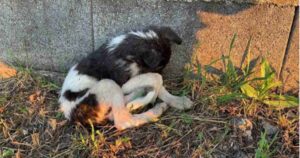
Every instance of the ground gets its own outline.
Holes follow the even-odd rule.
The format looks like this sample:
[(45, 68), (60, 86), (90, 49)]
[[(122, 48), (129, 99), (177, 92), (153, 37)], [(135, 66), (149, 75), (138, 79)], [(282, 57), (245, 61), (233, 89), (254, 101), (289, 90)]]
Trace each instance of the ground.
[(216, 83), (210, 81), (204, 86), (193, 86), (191, 90), (186, 90), (186, 81), (179, 79), (165, 81), (168, 90), (177, 95), (183, 94), (188, 95), (194, 100), (195, 104), (191, 110), (181, 111), (170, 109), (162, 116), (158, 122), (147, 124), (141, 127), (118, 132), (111, 123), (101, 127), (91, 127), (87, 129), (79, 125), (74, 125), (66, 121), (59, 109), (57, 100), (60, 85), (55, 84), (27, 69), (18, 70), (17, 76), (9, 79), (0, 80), (0, 157), (56, 157), (174, 157), (236, 157), (240, 158), (257, 156), (261, 153), (274, 157), (297, 157), (299, 153), (299, 139), (298, 108), (292, 108), (281, 110), (274, 110), (260, 103), (255, 104), (255, 113), (246, 113), (243, 105), (248, 104), (250, 100), (234, 101), (220, 105), (216, 102)]

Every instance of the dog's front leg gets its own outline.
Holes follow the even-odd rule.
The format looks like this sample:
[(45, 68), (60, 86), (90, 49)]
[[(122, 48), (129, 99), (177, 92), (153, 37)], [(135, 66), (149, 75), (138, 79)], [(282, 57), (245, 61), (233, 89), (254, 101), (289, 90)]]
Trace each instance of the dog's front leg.
[(182, 110), (186, 109), (190, 109), (192, 107), (193, 103), (188, 97), (184, 96), (178, 97), (180, 96), (175, 96), (169, 93), (164, 86), (160, 89), (158, 96), (161, 100), (165, 102), (172, 107)]

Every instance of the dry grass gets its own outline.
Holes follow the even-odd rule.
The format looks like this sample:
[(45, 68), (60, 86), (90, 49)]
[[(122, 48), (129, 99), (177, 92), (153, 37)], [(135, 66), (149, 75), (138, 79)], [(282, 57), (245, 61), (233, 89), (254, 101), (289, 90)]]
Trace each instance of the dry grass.
[[(255, 112), (252, 116), (245, 113), (244, 105), (250, 103), (250, 101), (236, 102), (232, 102), (225, 105), (217, 105), (215, 94), (218, 89), (216, 83), (209, 83), (201, 87), (199, 83), (192, 83), (180, 82), (177, 80), (167, 81), (168, 89), (175, 94), (190, 94), (195, 101), (194, 109), (183, 112), (182, 111), (170, 110), (156, 123), (148, 124), (139, 128), (131, 129), (120, 132), (116, 131), (111, 124), (103, 127), (97, 127), (89, 129), (85, 129), (79, 125), (72, 125), (65, 121), (61, 112), (59, 112), (57, 100), (59, 87), (25, 69), (19, 72), (15, 78), (0, 80), (0, 157), (54, 157), (58, 158), (63, 157), (201, 157), (253, 157), (259, 140), (260, 134), (263, 129), (262, 121), (268, 121), (279, 129), (277, 137), (271, 149), (276, 149), (274, 155), (281, 157), (295, 157), (299, 154), (298, 145), (299, 145), (298, 134), (299, 127), (298, 122), (298, 109), (291, 109), (275, 111), (259, 104), (255, 102)], [(250, 135), (245, 135), (245, 131), (249, 130), (241, 125), (236, 123), (239, 118), (247, 118), (252, 128)], [(186, 88), (181, 88), (189, 84), (191, 91)]]

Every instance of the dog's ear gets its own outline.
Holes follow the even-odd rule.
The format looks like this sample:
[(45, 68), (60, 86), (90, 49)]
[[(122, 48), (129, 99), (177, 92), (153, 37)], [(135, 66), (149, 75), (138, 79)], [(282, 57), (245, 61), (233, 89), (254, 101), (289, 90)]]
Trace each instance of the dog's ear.
[(178, 45), (182, 43), (182, 39), (180, 38), (178, 34), (176, 34), (176, 32), (169, 27), (160, 27), (159, 29), (161, 34), (163, 37), (164, 38), (170, 41), (171, 42), (178, 44)]
[(142, 59), (143, 61), (149, 68), (154, 69), (159, 66), (161, 59), (161, 57), (159, 53), (154, 50), (150, 50), (152, 51), (148, 51), (144, 53), (143, 52)]

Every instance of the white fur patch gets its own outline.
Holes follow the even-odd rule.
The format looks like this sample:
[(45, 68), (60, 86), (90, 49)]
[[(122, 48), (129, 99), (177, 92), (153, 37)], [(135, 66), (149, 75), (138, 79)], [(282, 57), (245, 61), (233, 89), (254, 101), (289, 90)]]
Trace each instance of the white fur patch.
[(159, 92), (159, 93), (158, 97), (163, 101), (165, 102), (172, 107), (182, 110), (185, 109), (190, 109), (193, 105), (193, 103), (188, 97), (184, 96), (178, 97), (180, 96), (175, 96), (169, 93), (165, 88), (166, 87), (162, 87)]
[(158, 38), (158, 36), (154, 31), (150, 30), (147, 32), (136, 31), (132, 31), (129, 33), (145, 39), (149, 39)]
[(84, 99), (88, 94), (87, 92), (86, 95), (82, 96), (84, 97), (79, 98), (74, 101), (70, 101), (65, 98), (66, 97), (61, 96), (59, 99), (60, 105), (60, 109), (64, 114), (64, 116), (68, 119), (70, 119), (72, 110), (77, 107), (75, 106)]
[(107, 47), (109, 51), (110, 52), (111, 52), (118, 47), (119, 44), (123, 42), (126, 37), (126, 35), (121, 35), (119, 36), (118, 36), (114, 38), (109, 42)]
[(130, 71), (131, 75), (131, 77), (136, 76), (139, 72), (140, 70), (137, 64), (138, 63), (133, 62), (135, 63), (130, 64), (129, 67), (128, 69), (127, 67), (127, 71)]
[(87, 88), (91, 88), (92, 86), (98, 82), (95, 78), (88, 76), (89, 75), (78, 74), (78, 71), (74, 68), (78, 65), (74, 65), (69, 71), (66, 77), (62, 87), (62, 93), (66, 91), (67, 90), (76, 91), (74, 92), (83, 90)]
[(163, 82), (162, 77), (160, 74), (156, 73), (144, 73), (146, 74), (141, 74), (136, 76), (132, 78), (128, 81), (122, 86), (123, 93), (128, 94), (134, 91), (139, 88), (151, 87), (155, 89), (155, 91), (158, 91), (161, 87)]
[(81, 91), (87, 88), (91, 88), (95, 83), (96, 85), (97, 81), (96, 79), (86, 75), (78, 74), (78, 71), (75, 69), (76, 65), (69, 70), (69, 71), (67, 75), (63, 84), (59, 100), (61, 108), (62, 112), (63, 111), (66, 118), (70, 119), (70, 116), (71, 112), (76, 106), (84, 97), (78, 98), (78, 99), (74, 101), (70, 101), (66, 99), (63, 95), (65, 91), (70, 90), (73, 92), (76, 92)]
[(97, 98), (97, 99), (100, 103), (105, 104), (111, 106), (119, 106), (124, 107), (124, 96), (121, 87), (116, 83), (112, 80), (108, 79), (102, 79), (96, 84), (90, 90), (91, 93), (96, 94)]

